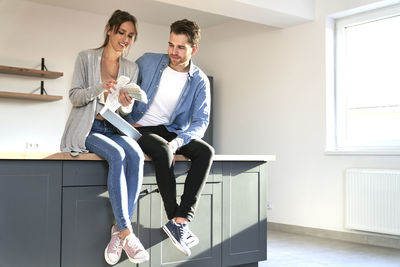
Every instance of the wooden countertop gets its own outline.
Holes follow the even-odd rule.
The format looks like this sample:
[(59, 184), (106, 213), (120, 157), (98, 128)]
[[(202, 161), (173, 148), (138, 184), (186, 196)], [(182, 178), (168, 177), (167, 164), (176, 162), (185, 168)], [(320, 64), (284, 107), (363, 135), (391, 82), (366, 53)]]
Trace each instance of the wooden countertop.
[[(75, 157), (71, 156), (69, 153), (63, 152), (0, 152), (0, 159), (8, 160), (12, 159), (23, 160), (104, 160), (103, 158), (93, 153), (81, 154)], [(276, 159), (275, 155), (214, 155), (214, 161), (261, 161), (265, 162), (270, 161), (275, 161)], [(182, 155), (175, 155), (175, 161), (188, 161), (189, 159)], [(145, 154), (145, 161), (151, 161), (151, 158)]]

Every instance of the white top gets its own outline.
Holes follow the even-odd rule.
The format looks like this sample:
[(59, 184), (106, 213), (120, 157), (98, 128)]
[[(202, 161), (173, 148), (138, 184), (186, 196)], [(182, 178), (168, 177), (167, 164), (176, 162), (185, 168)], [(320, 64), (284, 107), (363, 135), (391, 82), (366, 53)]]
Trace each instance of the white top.
[(155, 96), (149, 108), (141, 119), (136, 123), (146, 126), (151, 126), (164, 125), (169, 124), (171, 115), (172, 115), (187, 79), (187, 72), (178, 72), (174, 70), (168, 66), (163, 72), (160, 80), (159, 87)]

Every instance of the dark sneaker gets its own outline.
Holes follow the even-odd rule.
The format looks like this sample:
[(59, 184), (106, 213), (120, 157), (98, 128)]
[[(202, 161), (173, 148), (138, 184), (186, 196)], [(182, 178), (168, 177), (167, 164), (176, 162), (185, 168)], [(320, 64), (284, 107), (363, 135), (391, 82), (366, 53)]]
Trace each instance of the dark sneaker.
[(186, 240), (186, 245), (189, 247), (187, 248), (191, 248), (195, 246), (199, 243), (199, 239), (188, 227), (188, 232)]
[(175, 223), (174, 221), (170, 220), (168, 223), (163, 226), (163, 229), (168, 236), (176, 247), (187, 256), (191, 256), (191, 252), (189, 248), (186, 243), (186, 241), (188, 234), (188, 228), (189, 230), (187, 223)]
[(119, 236), (119, 231), (118, 231), (116, 226), (114, 224), (111, 229), (111, 238), (105, 250), (104, 255), (106, 262), (111, 265), (115, 265), (120, 259), (122, 251), (122, 241)]
[(123, 240), (122, 245), (123, 250), (125, 251), (130, 261), (137, 264), (142, 263), (149, 260), (149, 254), (145, 249), (138, 238), (132, 233), (131, 233)]

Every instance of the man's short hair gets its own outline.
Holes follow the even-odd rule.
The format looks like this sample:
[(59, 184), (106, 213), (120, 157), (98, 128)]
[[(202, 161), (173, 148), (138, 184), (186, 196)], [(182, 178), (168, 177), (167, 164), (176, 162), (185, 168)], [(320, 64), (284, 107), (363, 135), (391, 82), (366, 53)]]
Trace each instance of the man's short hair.
[(200, 40), (200, 28), (194, 21), (186, 20), (188, 19), (184, 19), (182, 20), (178, 20), (171, 24), (170, 29), (170, 33), (181, 34), (185, 34), (188, 38), (188, 40), (192, 47), (198, 45)]

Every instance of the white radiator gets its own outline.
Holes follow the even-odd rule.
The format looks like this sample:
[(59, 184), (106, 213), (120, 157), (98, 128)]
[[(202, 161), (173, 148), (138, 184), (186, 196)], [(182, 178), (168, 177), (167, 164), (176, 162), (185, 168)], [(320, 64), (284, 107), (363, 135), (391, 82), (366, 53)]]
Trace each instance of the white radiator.
[(357, 230), (396, 235), (400, 235), (400, 170), (366, 169), (347, 169), (345, 177), (345, 210), (346, 214), (345, 219), (346, 228)]

